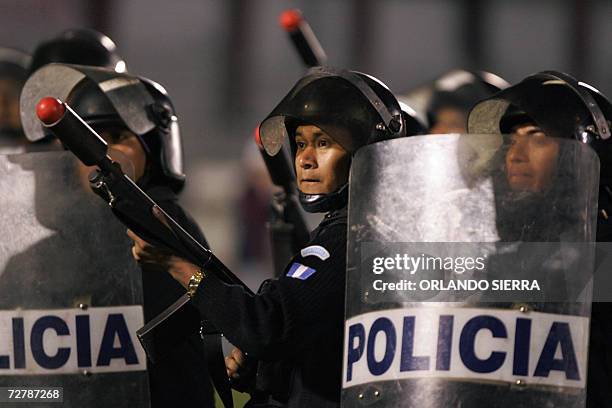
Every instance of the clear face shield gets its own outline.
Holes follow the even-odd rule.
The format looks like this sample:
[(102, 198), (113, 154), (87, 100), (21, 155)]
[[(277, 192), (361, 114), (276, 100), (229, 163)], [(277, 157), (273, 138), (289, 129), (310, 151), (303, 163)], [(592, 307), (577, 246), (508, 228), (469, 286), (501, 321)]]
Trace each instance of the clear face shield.
[(591, 141), (590, 137), (596, 135), (603, 139), (607, 139), (610, 133), (605, 117), (593, 97), (584, 85), (577, 82), (572, 78), (561, 73), (551, 72), (544, 72), (527, 78), (518, 84), (500, 92), (493, 97), (479, 103), (471, 110), (468, 120), (468, 133), (509, 133), (508, 129), (502, 129), (505, 118), (515, 107), (528, 114), (529, 118), (540, 127), (547, 136), (561, 138), (572, 138), (587, 144)]
[(142, 135), (155, 128), (156, 124), (149, 116), (145, 107), (153, 104), (154, 100), (143, 84), (138, 78), (103, 68), (89, 67), (75, 65), (49, 64), (38, 70), (28, 79), (21, 93), (20, 102), (21, 119), (26, 137), (33, 142), (44, 139), (45, 135), (43, 128), (35, 114), (35, 109), (40, 99), (50, 96), (65, 101), (78, 84), (85, 80), (93, 81), (106, 96), (129, 130), (138, 135)]

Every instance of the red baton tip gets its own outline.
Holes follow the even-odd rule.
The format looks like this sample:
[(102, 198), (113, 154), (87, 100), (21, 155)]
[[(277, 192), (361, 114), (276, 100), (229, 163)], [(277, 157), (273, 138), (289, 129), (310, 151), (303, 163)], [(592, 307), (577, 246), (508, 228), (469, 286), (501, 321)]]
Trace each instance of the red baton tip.
[(63, 116), (65, 112), (65, 107), (58, 98), (49, 97), (45, 97), (39, 101), (36, 107), (36, 112), (38, 117), (44, 124), (49, 125), (53, 124), (60, 120)]
[(301, 12), (297, 9), (289, 9), (282, 12), (279, 18), (279, 22), (282, 27), (287, 31), (294, 31), (299, 25), (302, 21), (302, 16)]
[(258, 125), (255, 129), (254, 134), (254, 138), (255, 142), (260, 149), (263, 149), (263, 144), (261, 140), (260, 132), (260, 128)]

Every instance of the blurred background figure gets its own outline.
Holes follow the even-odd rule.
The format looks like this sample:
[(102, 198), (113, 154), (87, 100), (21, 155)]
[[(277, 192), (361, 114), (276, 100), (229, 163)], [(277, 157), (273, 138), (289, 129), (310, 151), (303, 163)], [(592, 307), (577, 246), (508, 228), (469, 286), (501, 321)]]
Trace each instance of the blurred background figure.
[(33, 52), (31, 64), (28, 71), (32, 73), (41, 67), (50, 63), (60, 63), (96, 66), (112, 69), (119, 73), (127, 72), (126, 63), (118, 53), (116, 45), (109, 37), (104, 34), (92, 29), (82, 28), (64, 30), (57, 35), (46, 40), (41, 41)]
[(22, 130), (19, 112), (19, 95), (27, 77), (28, 69), (30, 62), (30, 56), (24, 52), (13, 48), (0, 47), (0, 153), (5, 154), (19, 151), (25, 143)]
[(116, 72), (121, 73), (126, 71), (126, 63), (118, 53), (115, 43), (107, 36), (95, 30), (83, 28), (63, 30), (60, 33), (38, 43), (31, 57), (23, 52), (12, 49), (4, 48), (0, 49), (0, 131), (2, 135), (0, 139), (0, 152), (5, 154), (38, 151), (54, 150), (60, 147), (49, 137), (27, 141), (22, 130), (19, 109), (19, 99), (22, 87), (27, 78), (40, 68), (51, 63), (61, 63), (96, 66), (112, 69)]
[(428, 124), (430, 134), (465, 133), (467, 128), (467, 116), (469, 111), (477, 102), (490, 96), (499, 91), (508, 87), (509, 83), (497, 75), (484, 71), (470, 71), (458, 69), (444, 74), (432, 82), (400, 96), (401, 100), (416, 109), (420, 118)]
[(271, 212), (270, 203), (273, 193), (276, 189), (273, 185), (258, 148), (255, 142), (251, 139), (245, 144), (242, 155), (241, 165), (244, 176), (240, 188), (241, 192), (237, 204), (239, 221), (236, 233), (239, 239), (237, 248), (243, 268), (249, 271), (248, 276), (244, 276), (245, 282), (251, 287), (257, 287), (262, 280), (273, 276), (272, 271), (270, 236), (268, 225)]

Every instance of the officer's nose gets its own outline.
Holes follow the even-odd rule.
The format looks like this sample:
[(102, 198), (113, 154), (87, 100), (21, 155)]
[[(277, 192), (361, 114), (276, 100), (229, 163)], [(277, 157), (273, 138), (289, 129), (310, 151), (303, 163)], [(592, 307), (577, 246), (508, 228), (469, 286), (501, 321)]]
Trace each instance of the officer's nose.
[(317, 164), (315, 152), (313, 147), (307, 146), (301, 152), (298, 160), (299, 164), (302, 169), (309, 169), (316, 168)]
[(528, 142), (527, 138), (521, 137), (512, 140), (511, 144), (507, 153), (507, 161), (513, 163), (519, 163), (528, 161)]

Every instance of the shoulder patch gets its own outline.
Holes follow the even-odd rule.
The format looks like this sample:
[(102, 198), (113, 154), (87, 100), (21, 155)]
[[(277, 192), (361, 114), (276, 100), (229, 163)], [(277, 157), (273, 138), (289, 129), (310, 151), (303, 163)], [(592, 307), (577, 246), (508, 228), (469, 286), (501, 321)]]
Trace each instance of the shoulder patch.
[(323, 247), (319, 245), (313, 245), (302, 249), (300, 253), (302, 257), (313, 256), (315, 256), (322, 260), (327, 260), (330, 256), (329, 252)]
[(305, 280), (314, 274), (316, 270), (300, 263), (294, 262), (289, 269), (286, 276), (302, 280)]

